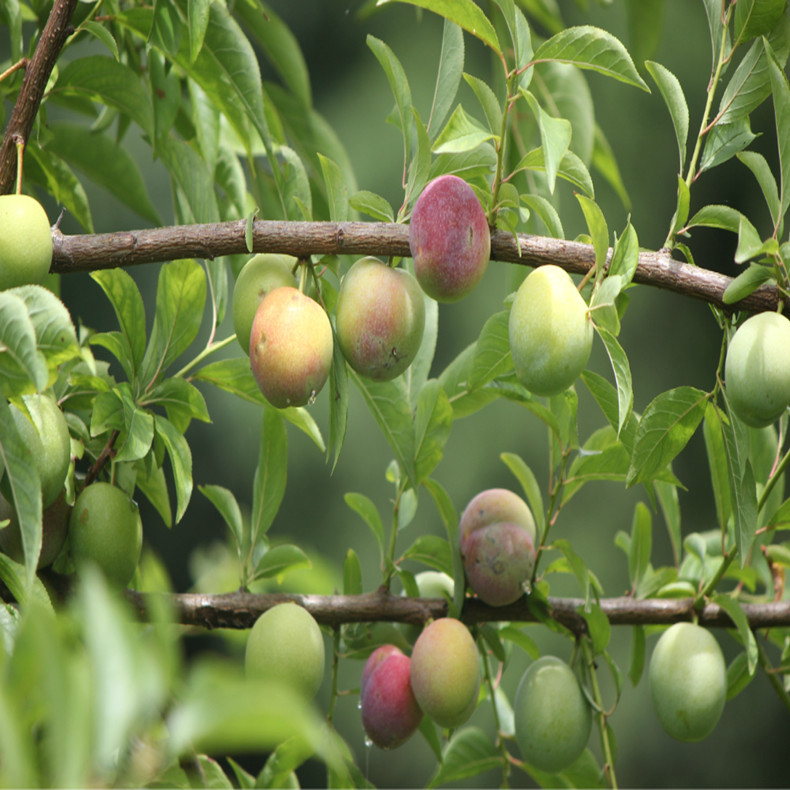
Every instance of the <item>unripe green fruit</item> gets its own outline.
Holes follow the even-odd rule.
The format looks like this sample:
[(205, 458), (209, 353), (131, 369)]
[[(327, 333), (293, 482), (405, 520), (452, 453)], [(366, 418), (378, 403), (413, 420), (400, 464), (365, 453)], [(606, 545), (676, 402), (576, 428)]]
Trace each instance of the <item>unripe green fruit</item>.
[(413, 692), (422, 711), (442, 727), (455, 728), (468, 720), (476, 706), (480, 683), (480, 664), (476, 645), (466, 626), (456, 618), (443, 618), (433, 621), (425, 627), (414, 645), (411, 658), (411, 683)]
[(683, 622), (674, 624), (661, 635), (652, 653), (649, 669), (649, 682), (654, 711), (664, 730), (671, 736), (681, 741), (698, 741), (708, 736), (716, 726), (725, 706), (727, 687), (727, 672), (722, 652), (716, 639), (707, 629), (693, 623)]
[[(53, 398), (46, 395), (35, 394), (23, 397), (29, 416), (12, 404), (11, 411), (18, 433), (32, 454), (33, 463), (39, 473), (42, 491), (42, 507), (47, 508), (55, 501), (63, 488), (71, 460), (71, 450), (70, 435), (65, 416)], [(6, 490), (8, 484), (4, 482), (4, 493), (8, 499), (10, 492)]]
[(336, 329), (339, 346), (350, 366), (359, 374), (375, 381), (391, 380), (404, 372), (414, 359), (421, 344), (425, 318), (422, 292), (415, 278), (406, 270), (393, 268), (372, 257), (366, 257), (355, 262), (342, 279), (336, 309)]
[(447, 574), (440, 571), (428, 570), (416, 574), (415, 579), (420, 597), (427, 598), (448, 598), (452, 601), (454, 594), (454, 580)]
[(47, 215), (40, 203), (30, 196), (21, 194), (0, 195), (0, 290), (22, 285), (41, 283), (49, 272), (52, 259), (52, 240), (50, 224)]
[(256, 312), (250, 337), (250, 359), (253, 373), (264, 396), (275, 407), (303, 406), (315, 398), (327, 380), (332, 360), (334, 343), (331, 324), (325, 311), (319, 304), (293, 287), (279, 287), (267, 294), (261, 302)]
[[(45, 568), (52, 564), (60, 552), (66, 540), (71, 509), (66, 502), (64, 488), (54, 502), (42, 511), (42, 543), (37, 568)], [(0, 530), (0, 548), (10, 557), (20, 563), (24, 563), (24, 551), (18, 518), (15, 510), (4, 496), (0, 495), (0, 522), (9, 519), (10, 523)]]
[(591, 731), (592, 712), (574, 673), (565, 662), (554, 656), (542, 656), (528, 667), (518, 687), (514, 701), (514, 714), (515, 736), (524, 761), (541, 770), (555, 773), (563, 770), (572, 764), (584, 751)]
[(509, 321), (509, 341), (516, 375), (532, 393), (543, 396), (558, 394), (572, 385), (587, 365), (592, 348), (593, 330), (586, 305), (569, 274), (556, 265), (542, 265), (530, 273), (519, 288), (512, 306)]
[(288, 685), (310, 699), (314, 697), (320, 686), (324, 675), (325, 653), (323, 637), (319, 625), (307, 610), (295, 603), (284, 603), (273, 606), (260, 615), (251, 629), (247, 640), (245, 658), (245, 670), (248, 676), (271, 680)]
[(423, 290), (434, 299), (441, 302), (452, 302), (460, 300), (472, 291), (485, 273), (490, 256), (490, 231), (485, 213), (473, 189), (460, 177), (447, 174), (433, 179), (424, 189), (415, 204), (410, 221), (409, 240), (416, 278)]
[(238, 341), (245, 353), (249, 353), (249, 340), (254, 317), (258, 306), (265, 295), (276, 288), (286, 286), (297, 287), (297, 282), (292, 270), (298, 259), (292, 256), (270, 253), (261, 253), (254, 256), (244, 265), (235, 281), (232, 300), (232, 314), (234, 327)]
[(126, 587), (134, 576), (140, 557), (142, 545), (142, 525), (137, 505), (119, 488), (109, 483), (99, 481), (86, 486), (77, 497), (69, 521), (69, 541), (71, 554), (77, 568), (88, 562), (96, 564), (110, 581), (120, 587)]
[(733, 412), (746, 424), (758, 428), (769, 425), (778, 419), (790, 403), (790, 321), (783, 315), (773, 312), (763, 312), (749, 318), (738, 328), (729, 343), (725, 364), (725, 383), (727, 399)]

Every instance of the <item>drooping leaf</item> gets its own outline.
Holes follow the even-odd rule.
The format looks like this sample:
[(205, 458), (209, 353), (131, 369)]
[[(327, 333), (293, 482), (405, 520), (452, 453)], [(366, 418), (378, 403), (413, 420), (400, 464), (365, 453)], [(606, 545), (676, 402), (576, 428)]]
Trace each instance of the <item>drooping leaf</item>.
[(645, 65), (657, 85), (670, 113), (678, 146), (680, 165), (679, 173), (683, 172), (686, 156), (686, 149), (689, 127), (689, 110), (682, 87), (679, 80), (670, 70), (655, 61), (648, 61)]
[(177, 431), (171, 422), (164, 417), (155, 414), (154, 424), (157, 437), (163, 442), (170, 460), (176, 497), (176, 523), (180, 522), (190, 501), (193, 487), (192, 468), (192, 457), (190, 447), (183, 435)]
[(553, 194), (557, 176), (559, 172), (561, 164), (569, 149), (572, 135), (571, 122), (563, 118), (555, 118), (545, 111), (531, 92), (527, 91), (522, 93), (536, 118), (538, 124), (544, 156), (544, 165), (547, 178), (549, 191)]
[(463, 72), (465, 50), (462, 29), (452, 21), (445, 19), (443, 27), (443, 33), (441, 49), (433, 100), (426, 127), (429, 134), (441, 127), (455, 99)]
[(418, 483), (429, 476), (442, 459), (444, 447), (451, 430), (453, 415), (447, 396), (437, 379), (430, 379), (423, 387), (419, 395), (414, 421), (415, 441), (414, 440), (415, 452), (414, 466)]
[(462, 780), (477, 776), (485, 771), (497, 768), (502, 760), (499, 750), (486, 732), (479, 728), (470, 726), (456, 731), (448, 742), (444, 751), (442, 761), (426, 787), (433, 787), (448, 784), (455, 784)]
[(255, 547), (271, 526), (279, 510), (286, 489), (288, 448), (287, 435), (282, 417), (278, 410), (266, 407), (263, 411), (258, 462), (253, 483), (251, 523), (251, 545)]
[(436, 154), (448, 153), (457, 154), (472, 151), (484, 143), (497, 137), (495, 133), (484, 127), (464, 110), (463, 106), (459, 104), (434, 142), (432, 150)]
[(0, 292), (0, 389), (7, 398), (27, 392), (44, 390), (48, 383), (48, 368), (43, 354), (38, 350), (35, 327), (22, 297), (12, 289)]
[(362, 518), (371, 531), (379, 548), (381, 558), (384, 559), (386, 542), (384, 526), (379, 513), (375, 505), (370, 498), (362, 494), (350, 492), (345, 495), (344, 499), (347, 505)]

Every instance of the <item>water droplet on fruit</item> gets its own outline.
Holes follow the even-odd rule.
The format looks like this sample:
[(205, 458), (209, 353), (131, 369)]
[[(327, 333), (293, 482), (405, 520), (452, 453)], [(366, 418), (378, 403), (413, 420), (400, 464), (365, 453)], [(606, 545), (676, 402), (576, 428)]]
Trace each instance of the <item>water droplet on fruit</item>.
[(373, 741), (366, 735), (364, 739), (364, 743), (366, 748), (370, 749), (373, 745)]
[(316, 400), (317, 392), (313, 390), (310, 395), (309, 399), (308, 400), (308, 404), (309, 406), (313, 406), (315, 404)]

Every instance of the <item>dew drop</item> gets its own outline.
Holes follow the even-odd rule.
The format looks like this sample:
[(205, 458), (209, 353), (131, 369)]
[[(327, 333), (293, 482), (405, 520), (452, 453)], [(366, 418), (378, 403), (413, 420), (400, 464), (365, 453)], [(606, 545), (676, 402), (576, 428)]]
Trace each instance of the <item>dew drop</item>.
[(364, 744), (366, 748), (370, 749), (373, 745), (373, 741), (366, 735), (364, 739)]
[(360, 699), (357, 703), (357, 707), (360, 711), (362, 708), (362, 703)]
[(316, 400), (317, 392), (313, 390), (310, 395), (309, 399), (308, 400), (308, 404), (309, 406), (313, 406), (315, 404)]

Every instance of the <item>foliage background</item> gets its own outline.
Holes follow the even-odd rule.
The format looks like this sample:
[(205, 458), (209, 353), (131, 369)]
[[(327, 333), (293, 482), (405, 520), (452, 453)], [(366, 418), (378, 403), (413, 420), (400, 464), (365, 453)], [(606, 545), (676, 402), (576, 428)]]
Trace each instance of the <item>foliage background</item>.
[[(417, 107), (430, 103), (441, 35), (441, 19), (396, 4), (377, 14), (364, 14), (369, 3), (332, 0), (272, 0), (271, 6), (295, 33), (308, 62), (315, 104), (346, 147), (360, 186), (400, 203), (401, 150), (398, 131), (384, 122), (393, 104), (386, 79), (364, 40), (368, 32), (385, 40), (405, 65)], [(701, 744), (678, 744), (665, 735), (652, 715), (646, 682), (626, 689), (612, 721), (618, 740), (618, 775), (623, 786), (781, 786), (787, 784), (787, 716), (759, 671), (749, 690), (729, 703), (714, 734)], [(291, 430), (287, 491), (270, 536), (288, 536), (312, 553), (313, 568), (286, 574), (279, 589), (330, 593), (340, 586), (342, 562), (349, 544), (355, 547), (365, 568), (377, 569), (377, 550), (369, 534), (343, 501), (345, 491), (363, 491), (386, 511), (391, 488), (383, 476), (391, 454), (356, 393), (352, 392), (347, 439), (333, 476), (308, 439)], [(615, 152), (631, 199), (630, 216), (644, 248), (657, 249), (664, 239), (675, 201), (676, 157), (670, 119), (657, 91), (650, 95), (588, 73), (599, 121)], [(637, 288), (619, 339), (631, 358), (637, 412), (662, 390), (682, 384), (710, 388), (719, 350), (720, 332), (706, 304), (649, 288)], [(499, 402), (496, 408), (455, 424), (437, 475), (459, 511), (477, 491), (493, 486), (514, 487), (513, 478), (498, 457), (504, 451), (519, 453), (545, 484), (546, 444), (544, 427), (514, 404)], [(596, 24), (612, 32), (628, 46), (638, 64), (647, 56), (669, 67), (681, 81), (690, 107), (692, 132), (700, 117), (710, 65), (709, 38), (702, 4), (668, 0), (657, 50), (640, 58), (629, 38), (625, 1), (584, 4), (559, 1), (567, 24)], [(236, 582), (232, 558), (224, 556), (225, 529), (207, 500), (194, 495), (185, 520), (170, 531), (142, 501), (147, 541), (172, 570), (175, 589), (232, 589)], [(259, 410), (252, 405), (205, 390), (213, 424), (190, 426), (195, 482), (229, 486), (246, 506), (258, 450)], [(565, 510), (557, 537), (567, 537), (609, 591), (628, 589), (624, 559), (612, 542), (618, 529), (629, 530), (634, 504), (643, 494), (611, 482), (586, 487)], [(394, 753), (365, 749), (355, 697), (340, 699), (335, 721), (372, 782), (382, 787), (423, 785), (432, 770), (433, 757), (419, 735)], [(437, 371), (478, 334), (481, 326), (525, 272), (519, 267), (492, 263), (481, 287), (462, 303), (441, 306)], [(680, 496), (685, 528), (699, 530), (716, 523), (701, 431), (675, 462), (675, 472), (690, 492)], [(730, 204), (753, 218), (761, 200), (745, 167), (733, 160), (705, 175), (693, 194), (694, 201)], [(110, 307), (86, 275), (62, 278), (62, 296), (75, 317), (96, 328), (114, 324)], [(689, 243), (699, 264), (733, 275), (734, 237), (723, 232), (698, 229)], [(142, 222), (105, 195), (91, 199), (97, 232), (139, 227)], [(140, 146), (140, 163), (164, 224), (173, 221), (164, 169)], [(776, 164), (772, 108), (768, 101), (753, 114), (753, 130), (765, 134), (751, 146)], [(612, 228), (624, 227), (629, 211), (599, 178), (596, 197)], [(192, 637), (189, 649), (240, 653), (241, 634)], [(583, 217), (569, 190), (565, 192), (562, 216), (569, 239), (584, 229)], [(489, 65), (483, 47), (467, 36), (466, 70), (485, 77)], [(425, 503), (408, 533), (443, 531), (432, 503)], [(614, 629), (611, 653), (621, 666), (628, 666), (629, 629)], [(529, 632), (544, 651), (567, 651), (567, 644), (538, 625)], [(139, 267), (130, 272), (152, 298), (158, 267)], [(307, 764), (299, 773), (304, 786), (325, 782), (324, 767)], [(657, 565), (669, 557), (669, 544), (657, 528), (653, 560)], [(361, 665), (345, 661), (340, 683), (356, 686)], [(606, 375), (609, 367), (598, 339), (590, 368)], [(580, 387), (580, 426), (584, 434), (585, 412), (594, 408), (588, 393)], [(323, 428), (327, 412), (324, 392), (312, 411)], [(503, 682), (513, 691), (521, 674), (514, 662)], [(470, 723), (491, 726), (480, 708)], [(363, 580), (367, 590), (377, 582), (373, 572)], [(66, 216), (63, 231), (80, 232)], [(238, 758), (254, 771), (255, 757)], [(266, 63), (262, 62), (264, 77), (275, 79)], [(468, 784), (485, 786), (486, 774)], [(719, 636), (728, 658), (728, 637)]]

